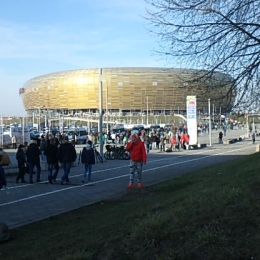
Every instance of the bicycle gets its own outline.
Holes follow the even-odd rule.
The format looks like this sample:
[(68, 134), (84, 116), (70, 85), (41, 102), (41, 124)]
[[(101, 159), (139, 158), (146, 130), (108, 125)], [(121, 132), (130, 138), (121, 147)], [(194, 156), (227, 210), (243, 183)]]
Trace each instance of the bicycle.
[(116, 145), (106, 145), (105, 148), (106, 148), (106, 152), (104, 154), (104, 158), (108, 160), (114, 160), (115, 158), (114, 154), (115, 146)]
[(100, 154), (97, 150), (96, 147), (98, 146), (94, 145), (93, 146), (95, 157), (96, 162), (98, 162), (98, 161), (102, 163), (103, 163), (103, 159)]
[(121, 147), (115, 147), (112, 152), (113, 152), (113, 156), (115, 159), (119, 159), (128, 160), (130, 159), (130, 153), (127, 151), (125, 151), (125, 147), (123, 146), (119, 146)]

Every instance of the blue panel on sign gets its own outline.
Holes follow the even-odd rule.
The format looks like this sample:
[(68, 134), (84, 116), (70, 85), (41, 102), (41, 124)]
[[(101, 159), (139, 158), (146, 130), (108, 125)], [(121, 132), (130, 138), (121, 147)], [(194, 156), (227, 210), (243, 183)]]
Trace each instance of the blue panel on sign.
[(196, 112), (196, 110), (194, 109), (189, 109), (188, 107), (187, 113), (191, 114), (195, 114)]

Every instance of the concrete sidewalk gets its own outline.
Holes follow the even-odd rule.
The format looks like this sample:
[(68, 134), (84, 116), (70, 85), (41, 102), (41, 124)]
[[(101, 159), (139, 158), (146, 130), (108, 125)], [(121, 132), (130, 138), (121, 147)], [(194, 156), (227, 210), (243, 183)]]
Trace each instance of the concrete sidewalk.
[[(7, 152), (9, 156), (11, 161), (10, 165), (4, 167), (6, 175), (10, 175), (17, 174), (18, 170), (17, 161), (15, 157), (16, 155), (17, 149), (13, 149), (9, 148), (11, 149), (5, 149), (5, 152)], [(236, 129), (234, 130), (227, 130), (226, 136), (223, 136), (223, 142), (228, 139), (237, 138), (241, 137), (241, 136), (246, 138), (246, 129)], [(201, 144), (206, 144), (207, 146), (210, 144), (210, 140), (208, 132), (204, 134), (198, 136), (198, 143)], [(212, 130), (211, 137), (211, 139), (212, 145), (217, 144), (218, 144), (218, 133), (222, 130)], [(78, 156), (80, 152), (83, 149), (84, 145), (76, 145), (76, 149)], [(47, 170), (47, 165), (43, 162), (41, 163), (42, 169), (43, 170)], [(104, 152), (106, 150), (104, 145)], [(99, 147), (96, 148), (99, 149)]]

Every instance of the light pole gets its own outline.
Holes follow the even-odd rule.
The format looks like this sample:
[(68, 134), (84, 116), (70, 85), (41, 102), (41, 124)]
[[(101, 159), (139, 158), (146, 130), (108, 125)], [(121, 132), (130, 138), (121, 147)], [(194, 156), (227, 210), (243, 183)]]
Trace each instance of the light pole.
[(102, 78), (102, 68), (100, 68), (99, 71), (99, 128), (100, 150), (100, 154), (103, 159), (103, 157), (103, 125), (103, 99)]
[(146, 125), (148, 128), (148, 122), (149, 124), (148, 119), (148, 110), (149, 112), (148, 107), (148, 94), (147, 96), (147, 110), (146, 114), (147, 116), (146, 121)]
[(38, 114), (39, 117), (38, 118), (38, 131), (40, 134), (40, 123), (41, 111), (39, 106), (38, 109), (39, 116)]
[(248, 120), (246, 121), (247, 127), (246, 125), (247, 128), (247, 137), (249, 137), (249, 126), (248, 113), (247, 114), (246, 119)]
[(34, 127), (35, 115), (33, 110), (33, 119), (32, 117), (33, 123), (33, 129)]
[(253, 119), (252, 128), (252, 132), (255, 132), (255, 126), (254, 117), (254, 113), (253, 115)]
[(1, 114), (1, 135), (2, 133), (1, 138), (1, 143), (3, 149), (4, 146), (4, 136), (3, 123), (3, 117)]
[(215, 123), (214, 119), (215, 115), (215, 111), (214, 104), (213, 105), (213, 123)]
[(210, 103), (210, 99), (208, 99), (208, 109), (209, 117), (208, 115), (209, 121), (209, 146), (212, 146), (212, 142), (211, 129), (212, 131), (211, 126), (211, 118)]
[(108, 84), (106, 84), (106, 118), (107, 124), (106, 127), (107, 125), (106, 131), (108, 135), (109, 126), (108, 128)]

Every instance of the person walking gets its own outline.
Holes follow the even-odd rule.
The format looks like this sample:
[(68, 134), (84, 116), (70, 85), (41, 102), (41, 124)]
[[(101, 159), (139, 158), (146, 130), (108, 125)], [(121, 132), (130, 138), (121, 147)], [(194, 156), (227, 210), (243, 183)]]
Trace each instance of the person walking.
[(164, 152), (165, 150), (165, 138), (164, 134), (161, 134), (160, 138), (159, 149), (160, 147), (160, 152)]
[(255, 132), (251, 132), (253, 133), (251, 134), (253, 145), (255, 142)]
[[(6, 189), (7, 183), (7, 181), (6, 180), (4, 168), (2, 166), (0, 162), (0, 191), (4, 186)], [(0, 156), (1, 158), (1, 154)]]
[(7, 152), (4, 151), (2, 147), (0, 147), (0, 163), (2, 166), (6, 166), (10, 164), (11, 162), (10, 158)]
[(133, 188), (134, 179), (134, 175), (136, 171), (137, 173), (138, 188), (142, 188), (142, 182), (141, 184), (142, 176), (142, 170), (143, 166), (147, 161), (147, 156), (144, 144), (140, 139), (138, 135), (136, 134), (132, 134), (129, 139), (129, 141), (125, 149), (126, 151), (130, 152), (131, 156), (130, 165), (130, 174), (129, 176), (130, 180), (128, 186), (127, 184), (127, 188)]
[(170, 138), (170, 143), (172, 151), (174, 148), (174, 152), (176, 149), (176, 143), (177, 145), (176, 137), (173, 133)]
[(155, 133), (153, 133), (151, 138), (152, 146), (152, 150), (158, 149), (157, 148), (157, 137)]
[(26, 168), (26, 161), (25, 146), (21, 144), (20, 144), (16, 153), (16, 159), (18, 163), (18, 166), (19, 172), (16, 178), (16, 183), (18, 183), (21, 178), (21, 183), (26, 183), (25, 178), (24, 180)]
[(65, 142), (61, 144), (58, 149), (58, 158), (60, 162), (62, 165), (64, 172), (63, 177), (62, 175), (60, 182), (62, 186), (66, 180), (66, 183), (69, 183), (69, 176), (71, 165), (76, 159), (77, 157), (76, 151), (74, 146), (70, 143), (69, 142), (68, 136), (65, 136), (64, 141)]
[[(53, 138), (50, 139), (50, 144), (45, 148), (44, 153), (47, 159), (48, 169), (48, 180), (50, 184), (54, 184), (52, 183), (57, 181), (56, 180), (59, 170), (58, 155), (58, 148), (55, 143), (55, 139)], [(53, 172), (54, 169), (54, 174)]]
[(17, 149), (17, 137), (14, 135), (11, 140), (12, 142), (12, 147), (13, 149)]
[(42, 161), (46, 161), (46, 158), (44, 154), (44, 150), (45, 150), (48, 144), (46, 139), (43, 134), (42, 136), (41, 134), (40, 147), (41, 155), (41, 159)]
[(91, 175), (92, 177), (92, 165), (96, 164), (95, 163), (95, 158), (93, 146), (91, 141), (88, 141), (86, 147), (84, 147), (81, 156), (81, 163), (83, 163), (85, 167), (85, 172), (84, 170), (82, 182), (85, 183), (86, 181), (86, 177), (88, 176), (87, 182), (92, 182)]
[(222, 131), (220, 131), (218, 137), (219, 137), (218, 140), (219, 138), (218, 143), (220, 144), (224, 143), (223, 142), (222, 138), (223, 140), (223, 135)]
[(28, 147), (26, 151), (27, 163), (28, 163), (29, 171), (29, 175), (31, 185), (33, 182), (33, 170), (36, 165), (37, 171), (36, 183), (37, 182), (41, 182), (40, 177), (41, 172), (40, 159), (41, 152), (37, 144), (37, 138), (34, 138), (33, 141)]

